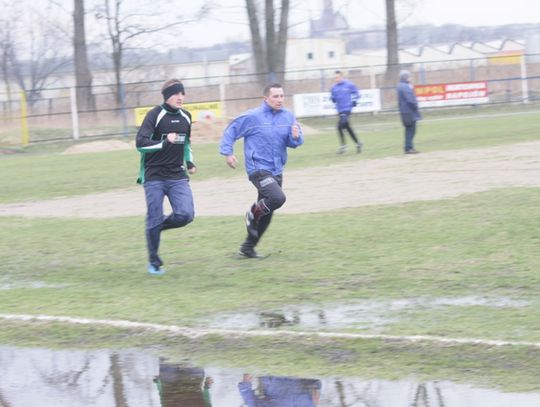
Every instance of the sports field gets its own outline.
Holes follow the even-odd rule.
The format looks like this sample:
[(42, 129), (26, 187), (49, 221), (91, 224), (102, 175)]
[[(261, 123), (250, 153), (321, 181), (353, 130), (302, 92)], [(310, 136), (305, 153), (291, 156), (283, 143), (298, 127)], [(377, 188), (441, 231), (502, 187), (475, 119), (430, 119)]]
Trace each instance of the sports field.
[[(270, 256), (263, 260), (240, 260), (234, 255), (245, 234), (242, 214), (255, 194), (242, 169), (228, 170), (214, 143), (193, 144), (199, 171), (192, 179), (198, 218), (187, 228), (164, 233), (161, 251), (168, 274), (155, 278), (145, 273), (144, 208), (141, 189), (133, 185), (139, 168), (136, 150), (60, 155), (63, 146), (32, 146), (22, 153), (1, 156), (2, 192), (0, 199), (0, 305), (1, 319), (0, 343), (55, 348), (143, 348), (177, 360), (254, 370), (279, 375), (322, 375), (329, 372), (368, 378), (449, 380), (516, 391), (540, 390), (540, 256), (537, 251), (540, 243), (540, 112), (532, 108), (512, 112), (459, 110), (426, 114), (417, 134), (418, 157), (402, 155), (402, 129), (394, 117), (356, 117), (353, 123), (365, 144), (365, 152), (337, 156), (333, 118), (305, 121), (312, 130), (301, 148), (291, 152), (284, 179), (288, 202), (277, 214), (259, 249)], [(44, 316), (31, 321), (27, 316)]]

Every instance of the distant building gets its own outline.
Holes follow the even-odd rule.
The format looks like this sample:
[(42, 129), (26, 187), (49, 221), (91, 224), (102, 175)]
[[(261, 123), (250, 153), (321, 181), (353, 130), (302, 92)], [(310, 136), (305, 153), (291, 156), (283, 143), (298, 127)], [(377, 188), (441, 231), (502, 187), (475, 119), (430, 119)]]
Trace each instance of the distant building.
[(327, 37), (336, 37), (349, 30), (349, 26), (345, 17), (340, 13), (333, 10), (333, 0), (323, 0), (324, 2), (323, 11), (321, 17), (310, 21), (310, 38)]

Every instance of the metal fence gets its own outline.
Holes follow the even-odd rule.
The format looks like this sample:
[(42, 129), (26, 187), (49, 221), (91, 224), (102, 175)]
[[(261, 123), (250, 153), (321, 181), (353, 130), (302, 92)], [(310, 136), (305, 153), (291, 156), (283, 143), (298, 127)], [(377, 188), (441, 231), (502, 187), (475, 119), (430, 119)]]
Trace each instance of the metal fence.
[[(26, 104), (23, 95), (8, 102), (5, 94), (0, 94), (0, 145), (16, 145), (56, 140), (87, 139), (122, 135), (132, 137), (136, 130), (135, 108), (146, 106), (152, 106), (161, 103), (160, 86), (166, 78), (155, 81), (124, 83), (119, 93), (113, 84), (94, 86), (91, 90), (95, 100), (95, 109), (76, 109), (74, 102), (75, 89), (67, 87), (51, 87), (39, 90), (39, 97)], [(540, 99), (540, 59), (538, 55), (524, 55), (517, 58), (496, 60), (487, 58), (422, 62), (399, 67), (410, 70), (416, 84), (435, 84), (474, 81), (487, 81), (490, 104), (530, 103)], [(292, 109), (292, 94), (328, 92), (333, 83), (332, 79), (336, 69), (341, 69), (361, 89), (379, 88), (381, 92), (381, 112), (391, 112), (397, 109), (395, 86), (398, 78), (387, 78), (385, 66), (357, 66), (348, 68), (332, 67), (291, 71), (285, 72), (284, 87), (288, 101), (288, 107)], [(181, 77), (186, 87), (186, 103), (199, 103), (220, 102), (224, 117), (233, 117), (248, 109), (258, 105), (261, 99), (261, 86), (256, 75), (245, 74), (207, 77)]]

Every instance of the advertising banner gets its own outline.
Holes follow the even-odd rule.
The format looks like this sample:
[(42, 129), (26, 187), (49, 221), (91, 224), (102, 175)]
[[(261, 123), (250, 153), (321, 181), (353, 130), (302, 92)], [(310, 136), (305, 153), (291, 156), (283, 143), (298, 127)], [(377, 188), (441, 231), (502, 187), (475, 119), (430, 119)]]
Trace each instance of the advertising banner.
[[(321, 93), (316, 93), (298, 94), (294, 95), (294, 112), (297, 117), (308, 117), (319, 116), (336, 115), (337, 113), (334, 103), (331, 101), (329, 92), (323, 92)], [(351, 111), (354, 113), (381, 111), (380, 89), (362, 89), (360, 92), (360, 98), (358, 101), (357, 106)]]
[(518, 65), (521, 63), (523, 55), (523, 50), (516, 50), (514, 51), (500, 51), (492, 54), (488, 56), (487, 60), (489, 65)]
[(418, 102), (420, 107), (427, 107), (448, 106), (468, 104), (476, 104), (485, 103), (489, 102), (487, 82), (482, 81), (476, 82), (468, 82), (444, 84), (422, 85), (417, 85), (414, 87)]
[[(193, 122), (204, 119), (209, 118), (221, 118), (223, 114), (222, 111), (222, 102), (205, 102), (201, 103), (186, 103), (181, 107), (191, 113)], [(149, 107), (140, 107), (134, 109), (135, 117), (135, 123), (137, 127), (141, 125), (146, 114), (150, 110), (155, 106), (151, 106)]]

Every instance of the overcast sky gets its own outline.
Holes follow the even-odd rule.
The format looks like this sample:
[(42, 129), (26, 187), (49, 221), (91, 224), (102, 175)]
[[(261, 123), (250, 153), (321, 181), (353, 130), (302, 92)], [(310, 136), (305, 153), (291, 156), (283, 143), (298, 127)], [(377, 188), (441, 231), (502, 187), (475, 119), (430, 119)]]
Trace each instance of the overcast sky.
[[(442, 25), (451, 23), (472, 26), (484, 26), (517, 23), (540, 23), (540, 0), (396, 0), (399, 24), (404, 25), (427, 24)], [(205, 46), (223, 42), (225, 40), (236, 39), (249, 40), (249, 33), (244, 5), (246, 0), (213, 0), (218, 6), (212, 14), (212, 19), (199, 24), (195, 24), (183, 30), (182, 36), (193, 46)], [(346, 17), (350, 26), (355, 29), (366, 29), (373, 26), (385, 26), (385, 0), (334, 0), (334, 9), (342, 12)], [(302, 36), (306, 31), (308, 26), (300, 22), (319, 17), (322, 9), (323, 0), (292, 0), (291, 21), (298, 24), (291, 30), (291, 35)], [(201, 4), (205, 0), (190, 0), (190, 5), (195, 6)]]

